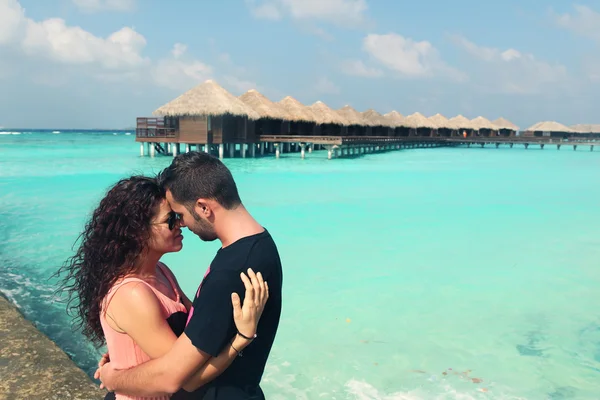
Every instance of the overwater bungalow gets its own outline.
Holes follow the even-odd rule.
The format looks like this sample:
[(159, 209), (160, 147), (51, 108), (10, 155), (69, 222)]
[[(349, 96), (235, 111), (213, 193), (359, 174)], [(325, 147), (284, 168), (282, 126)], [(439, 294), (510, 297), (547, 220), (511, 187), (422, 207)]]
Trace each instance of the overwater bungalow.
[(579, 137), (583, 137), (592, 139), (596, 139), (600, 138), (600, 124), (577, 124), (569, 127), (575, 131), (574, 136)]
[(350, 136), (365, 136), (370, 135), (371, 127), (371, 122), (367, 121), (362, 114), (349, 105), (346, 105), (340, 109), (336, 111), (340, 116), (346, 120), (348, 124), (347, 129), (347, 134)]
[(383, 117), (384, 116), (372, 109), (369, 109), (361, 113), (364, 119), (371, 124), (371, 134), (368, 136), (394, 136), (394, 127), (390, 122), (390, 121)]
[(287, 96), (277, 103), (285, 109), (290, 122), (290, 134), (301, 136), (311, 136), (320, 135), (320, 130), (317, 123), (317, 118), (310, 109), (291, 96)]
[(410, 136), (434, 136), (434, 133), (438, 126), (419, 112), (415, 112), (404, 119), (404, 123), (408, 125), (410, 129)]
[(227, 144), (232, 155), (238, 144), (256, 143), (257, 139), (254, 130), (253, 121), (260, 117), (256, 112), (212, 80), (208, 80), (203, 83), (191, 89), (157, 109), (153, 112), (154, 118), (137, 117), (136, 140), (145, 143), (150, 143), (149, 150), (153, 155), (154, 151), (168, 152), (161, 144), (176, 143), (172, 148), (173, 155), (178, 153), (180, 143), (186, 144), (186, 151), (192, 145), (204, 147), (206, 151), (211, 152), (211, 145), (219, 145), (219, 152), (221, 156), (225, 148), (221, 145)]
[(473, 136), (474, 130), (475, 130), (470, 120), (465, 117), (461, 115), (453, 117), (448, 120), (457, 127), (459, 131), (459, 136), (464, 136), (468, 137)]
[(543, 121), (535, 124), (528, 128), (524, 131), (523, 136), (543, 137), (558, 138), (565, 139), (573, 135), (575, 132), (574, 130), (564, 125), (554, 121)]
[(484, 117), (479, 116), (471, 120), (472, 127), (477, 130), (477, 135), (484, 137), (497, 136), (499, 128), (490, 121)]
[(254, 122), (255, 135), (272, 135), (289, 134), (290, 130), (290, 119), (285, 108), (278, 104), (273, 102), (256, 90), (251, 89), (239, 97), (241, 101), (256, 112), (261, 117)]
[(346, 134), (347, 128), (350, 124), (350, 122), (324, 103), (320, 101), (318, 101), (308, 107), (312, 112), (316, 119), (317, 124), (320, 125), (320, 134), (324, 136), (342, 136)]
[(443, 137), (458, 136), (458, 132), (459, 128), (456, 124), (441, 114), (438, 113), (428, 118), (431, 122), (437, 126), (437, 135)]
[(519, 129), (519, 127), (510, 121), (502, 117), (501, 117), (491, 122), (497, 126), (499, 130), (498, 134), (505, 137), (516, 136)]
[(394, 136), (401, 137), (405, 137), (409, 136), (410, 130), (410, 125), (406, 122), (406, 118), (401, 114), (394, 110), (386, 114), (384, 114), (384, 118), (388, 120), (391, 125), (394, 129)]

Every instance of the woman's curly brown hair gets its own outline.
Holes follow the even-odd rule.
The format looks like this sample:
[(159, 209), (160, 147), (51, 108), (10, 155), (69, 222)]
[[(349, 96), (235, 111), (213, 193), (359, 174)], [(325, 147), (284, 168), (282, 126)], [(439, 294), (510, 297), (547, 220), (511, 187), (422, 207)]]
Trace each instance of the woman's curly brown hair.
[(139, 176), (134, 176), (121, 180), (111, 187), (94, 212), (79, 237), (80, 242), (78, 250), (65, 263), (56, 274), (66, 273), (56, 292), (67, 294), (67, 311), (69, 315), (75, 314), (74, 325), (99, 348), (105, 341), (100, 321), (100, 315), (103, 299), (116, 281), (128, 274), (135, 272), (141, 255), (146, 248), (150, 237), (151, 221), (165, 195), (164, 191), (154, 178)]

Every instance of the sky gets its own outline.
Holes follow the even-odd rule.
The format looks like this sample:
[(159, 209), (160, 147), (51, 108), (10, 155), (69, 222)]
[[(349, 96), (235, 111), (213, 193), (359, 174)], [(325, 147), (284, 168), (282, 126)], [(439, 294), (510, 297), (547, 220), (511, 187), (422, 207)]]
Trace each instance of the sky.
[(471, 0), (436, 1), (376, 0), (223, 0), (217, 1), (169, 0), (0, 0), (0, 126), (7, 128), (46, 128), (117, 129), (135, 126), (135, 117), (152, 115), (153, 111), (201, 82), (211, 78), (237, 96), (254, 87), (275, 102), (289, 95), (308, 105), (320, 100), (336, 110), (348, 104), (361, 111), (372, 108), (383, 114), (395, 110), (406, 116), (417, 111), (429, 117), (437, 113), (450, 117), (461, 114), (469, 118), (483, 116), (491, 120), (503, 116), (524, 129), (541, 120), (556, 120), (565, 124), (600, 123), (600, 0), (575, 2), (564, 0), (491, 1)]

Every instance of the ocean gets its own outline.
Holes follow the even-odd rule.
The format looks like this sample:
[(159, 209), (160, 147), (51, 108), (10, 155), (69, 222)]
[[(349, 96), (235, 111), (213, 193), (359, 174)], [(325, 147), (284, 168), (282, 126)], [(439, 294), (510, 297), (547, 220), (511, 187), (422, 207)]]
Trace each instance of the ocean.
[[(410, 149), (328, 161), (325, 151), (315, 151), (302, 161), (298, 154), (283, 154), (281, 158), (224, 159), (236, 178), (244, 203), (277, 240), (284, 267), (284, 302), (280, 329), (261, 384), (269, 399), (591, 399), (600, 396), (600, 153), (581, 146), (576, 152), (569, 148), (474, 148)], [(63, 304), (56, 302), (53, 295), (56, 282), (49, 278), (71, 253), (71, 248), (91, 211), (112, 183), (133, 173), (154, 174), (169, 164), (171, 157), (142, 158), (134, 136), (121, 132), (7, 132), (0, 135), (0, 289), (24, 314), (71, 356), (79, 366), (92, 375), (99, 353), (77, 332), (72, 331)], [(183, 250), (162, 259), (174, 270), (184, 291), (192, 297), (219, 243), (205, 243), (186, 232)]]

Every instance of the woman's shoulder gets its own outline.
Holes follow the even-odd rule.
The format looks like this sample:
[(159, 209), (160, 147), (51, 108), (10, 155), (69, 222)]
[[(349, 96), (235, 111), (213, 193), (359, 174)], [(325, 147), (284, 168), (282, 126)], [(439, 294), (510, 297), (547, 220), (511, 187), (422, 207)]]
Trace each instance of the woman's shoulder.
[(112, 294), (112, 298), (109, 301), (106, 309), (112, 309), (111, 313), (128, 313), (153, 313), (161, 309), (160, 302), (153, 288), (147, 283), (140, 279), (128, 279), (120, 284)]

